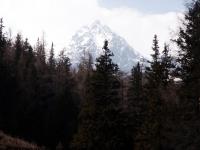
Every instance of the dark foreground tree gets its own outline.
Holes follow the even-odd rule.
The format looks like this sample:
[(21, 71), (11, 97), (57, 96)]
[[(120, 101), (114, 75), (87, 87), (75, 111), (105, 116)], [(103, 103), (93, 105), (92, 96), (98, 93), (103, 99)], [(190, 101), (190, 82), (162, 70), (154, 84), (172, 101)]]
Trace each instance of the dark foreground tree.
[(172, 58), (170, 54), (169, 55), (170, 50), (169, 45), (168, 46), (165, 42), (164, 47), (164, 51), (163, 49), (161, 58), (162, 76), (162, 85), (163, 87), (167, 87), (169, 85), (170, 81), (170, 77), (172, 74), (172, 69), (176, 68), (175, 67), (173, 63), (172, 62)]
[(183, 27), (180, 28), (178, 37), (176, 41), (176, 42), (180, 49), (179, 50), (179, 55), (178, 62), (180, 63), (180, 67), (178, 69), (179, 73), (179, 77), (183, 80), (182, 90), (183, 88), (182, 96), (184, 97), (181, 102), (184, 107), (186, 108), (182, 108), (189, 111), (185, 111), (192, 114), (190, 115), (195, 115), (199, 114), (199, 110), (200, 84), (200, 69), (199, 71), (200, 65), (200, 30), (199, 26), (200, 22), (200, 1), (198, 0), (194, 0), (193, 2), (188, 5), (188, 11), (186, 12), (183, 24)]
[(130, 141), (133, 147), (137, 142), (137, 136), (139, 132), (141, 129), (141, 127), (145, 120), (147, 113), (147, 104), (146, 99), (144, 96), (144, 92), (142, 80), (143, 80), (142, 73), (142, 71), (140, 63), (137, 64), (137, 65), (133, 67), (131, 76), (130, 81), (130, 83), (128, 91), (128, 105), (127, 110), (128, 114), (128, 123), (127, 121), (128, 126), (127, 127), (130, 138), (131, 136), (131, 141)]
[(58, 143), (62, 143), (65, 149), (69, 149), (69, 143), (71, 140), (77, 125), (76, 119), (77, 120), (79, 96), (76, 91), (75, 84), (70, 68), (70, 60), (62, 52), (56, 65), (56, 60), (54, 59), (53, 46), (51, 50), (51, 54), (49, 59), (50, 63), (46, 62), (44, 38), (43, 41), (38, 40), (34, 50), (27, 40), (29, 39), (24, 40), (20, 34), (17, 35), (15, 41), (6, 38), (6, 35), (3, 31), (3, 23), (0, 19), (0, 129), (11, 135), (16, 136), (49, 148), (54, 149)]
[(79, 131), (75, 137), (75, 139), (72, 145), (74, 149), (82, 150), (83, 149), (90, 150), (94, 149), (99, 150), (103, 149), (107, 150), (116, 149), (114, 150), (126, 149), (126, 147), (122, 124), (122, 117), (121, 117), (119, 104), (120, 100), (119, 89), (120, 91), (120, 83), (118, 77), (118, 66), (112, 62), (111, 58), (113, 55), (108, 48), (108, 41), (105, 41), (103, 49), (104, 53), (98, 59), (97, 57), (96, 69), (93, 73), (88, 83), (89, 91), (90, 91), (86, 97), (85, 103), (83, 106), (80, 116), (81, 123), (79, 125)]
[[(182, 81), (180, 90), (179, 111), (180, 122), (184, 127), (180, 132), (179, 128), (179, 133), (178, 140), (182, 142), (178, 146), (184, 149), (199, 149), (200, 138), (199, 133), (200, 135), (200, 129), (199, 124), (200, 122), (199, 117), (200, 83), (200, 26), (200, 0), (194, 0), (188, 5), (182, 25), (179, 30), (178, 38), (175, 40), (179, 48), (179, 55), (178, 60), (179, 66), (177, 69), (179, 77)], [(183, 131), (188, 134), (182, 135)]]
[(146, 72), (145, 73), (147, 80), (147, 82), (145, 86), (145, 97), (147, 98), (148, 104), (148, 112), (147, 117), (144, 123), (143, 124), (139, 134), (138, 135), (138, 139), (140, 142), (136, 145), (136, 149), (142, 150), (143, 149), (156, 150), (160, 150), (161, 148), (161, 120), (162, 115), (161, 113), (162, 107), (161, 109), (162, 103), (160, 92), (160, 90), (162, 83), (162, 66), (160, 60), (160, 56), (158, 42), (157, 35), (155, 35), (153, 41), (153, 45), (152, 49), (154, 53), (150, 56), (152, 56), (152, 61), (150, 61), (150, 66), (146, 68)]

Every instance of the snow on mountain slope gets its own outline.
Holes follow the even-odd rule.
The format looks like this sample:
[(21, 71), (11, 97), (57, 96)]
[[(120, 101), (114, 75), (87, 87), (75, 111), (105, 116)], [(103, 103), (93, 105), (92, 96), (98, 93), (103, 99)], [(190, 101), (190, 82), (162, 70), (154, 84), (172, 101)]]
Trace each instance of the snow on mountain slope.
[(130, 71), (133, 66), (134, 65), (140, 60), (141, 56), (138, 52), (137, 52), (126, 42), (124, 38), (121, 37), (112, 31), (108, 26), (104, 25), (101, 24), (100, 21), (96, 21), (89, 26), (85, 26), (83, 27), (75, 33), (71, 40), (69, 47), (67, 51), (69, 58), (70, 58), (73, 65), (74, 66), (78, 65), (80, 61), (80, 58), (84, 56), (84, 54), (89, 52), (93, 57), (94, 60), (101, 55), (103, 51), (102, 48), (105, 40), (109, 40), (109, 48), (113, 53), (114, 54), (113, 58), (112, 58), (114, 62), (118, 64), (119, 68), (123, 71), (127, 72)]

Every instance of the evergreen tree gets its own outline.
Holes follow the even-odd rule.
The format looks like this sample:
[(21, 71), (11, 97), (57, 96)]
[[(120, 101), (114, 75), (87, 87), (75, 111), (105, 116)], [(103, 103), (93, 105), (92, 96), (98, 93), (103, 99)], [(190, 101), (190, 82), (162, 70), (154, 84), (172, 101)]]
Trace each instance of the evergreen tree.
[(162, 77), (161, 79), (162, 75), (162, 72), (160, 58), (159, 47), (158, 42), (157, 35), (155, 35), (153, 41), (153, 45), (152, 49), (154, 53), (150, 56), (152, 56), (152, 61), (149, 61), (150, 65), (150, 67), (146, 67), (146, 76), (148, 80), (148, 86), (153, 87), (151, 88), (158, 87), (161, 85)]
[(131, 73), (131, 78), (130, 83), (131, 81), (130, 90), (130, 95), (131, 97), (129, 98), (137, 98), (141, 97), (143, 89), (142, 91), (142, 73), (140, 64), (138, 61), (138, 64), (134, 67), (133, 68), (131, 72), (132, 74)]
[(174, 65), (172, 63), (172, 58), (169, 54), (169, 45), (165, 44), (164, 47), (164, 51), (163, 49), (161, 58), (162, 72), (162, 85), (165, 87), (167, 87), (170, 81), (168, 80), (170, 80), (170, 76), (173, 68), (174, 68)]
[(24, 53), (24, 58), (23, 58), (25, 62), (25, 70), (24, 75), (30, 74), (28, 72), (28, 70), (33, 69), (35, 58), (33, 51), (33, 49), (31, 45), (29, 43), (27, 37), (23, 45), (24, 52), (25, 54)]
[(93, 60), (91, 54), (87, 53), (81, 58), (81, 62), (79, 65), (79, 69), (77, 73), (77, 81), (79, 84), (80, 95), (82, 96), (81, 102), (80, 105), (80, 112), (78, 118), (78, 128), (77, 132), (74, 136), (73, 140), (71, 144), (71, 148), (74, 149), (78, 149), (82, 150), (87, 149), (92, 149), (92, 141), (91, 141), (93, 137), (90, 131), (94, 129), (94, 125), (95, 115), (94, 116), (95, 108), (94, 101), (92, 98), (92, 91), (91, 82), (93, 71)]
[(55, 66), (56, 64), (54, 56), (54, 48), (53, 43), (52, 43), (50, 51), (50, 56), (48, 61), (50, 70), (51, 71), (55, 70)]
[(140, 130), (142, 125), (145, 120), (146, 112), (145, 110), (147, 109), (146, 106), (146, 101), (144, 97), (143, 91), (142, 78), (142, 72), (140, 63), (138, 62), (139, 63), (135, 66), (133, 68), (131, 72), (130, 85), (128, 91), (128, 118), (129, 116), (128, 123), (128, 133), (131, 134), (130, 136), (132, 140), (130, 141), (132, 145), (133, 146), (135, 142), (136, 143), (138, 131)]
[(53, 149), (60, 140), (66, 149), (67, 149), (72, 136), (76, 127), (77, 109), (79, 98), (75, 90), (75, 83), (71, 75), (70, 68), (70, 60), (65, 55), (61, 55), (58, 62), (58, 66), (55, 70), (55, 75), (53, 79), (47, 70), (44, 69), (48, 67), (45, 61), (45, 41), (38, 41), (34, 52), (27, 39), (23, 41), (22, 37), (19, 33), (13, 43), (9, 38), (8, 44), (3, 29), (3, 21), (0, 22), (1, 32), (0, 51), (1, 55), (0, 72), (0, 129), (14, 136), (20, 137), (27, 140), (33, 141), (38, 144), (44, 145)]
[(3, 22), (3, 18), (0, 18), (0, 38), (1, 36), (0, 40), (2, 41), (3, 37), (4, 39), (3, 29), (4, 27)]
[(90, 95), (87, 96), (87, 101), (86, 99), (84, 104), (80, 115), (81, 119), (85, 118), (85, 121), (82, 121), (79, 127), (79, 131), (75, 138), (75, 142), (73, 145), (74, 149), (84, 149), (88, 150), (97, 149), (106, 149), (104, 150), (117, 149), (115, 150), (126, 148), (125, 142), (126, 142), (122, 131), (123, 129), (122, 122), (119, 105), (120, 99), (119, 91), (120, 87), (120, 84), (117, 73), (118, 73), (118, 66), (112, 62), (111, 58), (113, 55), (108, 47), (108, 41), (105, 41), (103, 48), (104, 52), (98, 59), (97, 57), (96, 69), (93, 73), (89, 83), (89, 87), (90, 87), (89, 91)]
[(188, 6), (188, 10), (185, 15), (185, 19), (183, 23), (184, 27), (181, 27), (179, 31), (179, 35), (177, 39), (176, 38), (176, 42), (180, 49), (178, 62), (180, 63), (180, 67), (178, 69), (180, 77), (183, 81), (183, 86), (182, 91), (183, 89), (182, 100), (185, 100), (180, 103), (184, 104), (185, 108), (182, 109), (188, 109), (190, 110), (186, 111), (191, 113), (191, 115), (200, 113), (199, 112), (199, 104), (200, 90), (199, 92), (200, 86), (200, 69), (199, 71), (200, 65), (200, 35), (200, 31), (199, 27), (200, 21), (200, 2), (199, 0), (195, 0)]
[[(200, 65), (200, 27), (199, 29), (200, 21), (200, 0), (193, 0), (188, 6), (184, 18), (182, 25), (179, 30), (178, 38), (175, 41), (179, 48), (179, 56), (177, 60), (179, 64), (177, 69), (178, 73), (178, 77), (182, 79), (179, 97), (179, 119), (183, 127), (181, 133), (180, 130), (178, 135), (177, 133), (178, 140), (182, 142), (178, 146), (186, 149), (198, 149), (200, 141), (199, 130), (200, 132), (199, 124), (200, 120), (199, 119), (199, 109), (200, 87), (200, 69), (199, 71)], [(183, 135), (183, 131), (188, 134)]]
[(36, 50), (35, 48), (36, 54), (36, 63), (38, 72), (42, 74), (46, 71), (46, 55), (44, 42), (40, 41), (38, 37), (38, 39), (36, 45)]
[(77, 132), (74, 136), (73, 140), (71, 144), (71, 148), (77, 150), (92, 150), (94, 147), (93, 142), (95, 126), (95, 102), (93, 98), (92, 86), (91, 81), (92, 74), (89, 71), (86, 76), (85, 82), (83, 87), (84, 93), (81, 94), (85, 97), (83, 97), (82, 102), (80, 105), (80, 111), (78, 119), (78, 128)]
[(154, 53), (150, 56), (152, 56), (152, 61), (150, 61), (150, 67), (146, 67), (146, 74), (147, 82), (145, 86), (145, 96), (147, 97), (148, 103), (148, 115), (138, 136), (138, 139), (142, 139), (140, 143), (136, 146), (139, 149), (160, 150), (162, 146), (161, 143), (162, 138), (161, 133), (161, 120), (162, 114), (161, 110), (162, 102), (160, 92), (160, 90), (162, 82), (162, 66), (160, 60), (160, 58), (159, 49), (157, 36), (155, 34), (153, 41), (153, 45), (152, 49)]
[[(53, 90), (55, 93), (55, 95), (51, 102), (50, 100), (49, 106), (50, 110), (48, 112), (48, 121), (46, 125), (48, 130), (47, 131), (47, 132), (51, 131), (52, 132), (46, 134), (49, 136), (48, 141), (49, 139), (48, 144), (52, 145), (52, 149), (56, 146), (60, 141), (66, 149), (69, 149), (69, 143), (72, 139), (72, 135), (74, 134), (76, 127), (75, 125), (77, 121), (77, 116), (78, 110), (77, 106), (79, 101), (79, 96), (78, 98), (77, 93), (75, 90), (75, 82), (72, 76), (70, 69), (71, 65), (70, 60), (64, 53), (64, 51), (61, 51), (59, 55), (58, 63), (56, 69), (56, 75), (54, 80), (54, 84), (55, 86)], [(51, 124), (50, 126), (48, 125)]]
[(16, 38), (14, 48), (15, 46), (15, 62), (17, 65), (22, 57), (24, 48), (23, 50), (23, 42), (22, 38), (20, 34), (19, 35), (18, 33)]
[(25, 41), (23, 44), (23, 54), (19, 62), (19, 66), (18, 69), (22, 77), (21, 77), (20, 83), (17, 83), (21, 86), (18, 88), (19, 96), (21, 98), (19, 98), (17, 106), (18, 112), (19, 128), (17, 129), (24, 137), (29, 138), (32, 136), (32, 131), (30, 132), (30, 128), (32, 130), (31, 126), (32, 126), (31, 117), (29, 116), (31, 113), (33, 107), (36, 100), (35, 98), (37, 94), (36, 91), (37, 77), (38, 79), (35, 64), (35, 57), (33, 51), (33, 49), (29, 43), (27, 37)]
[[(131, 81), (130, 79), (131, 84), (129, 90), (129, 94), (127, 95), (129, 95), (128, 99), (129, 103), (129, 106), (133, 108), (130, 109), (136, 112), (133, 113), (138, 116), (136, 117), (140, 117), (141, 112), (141, 109), (143, 109), (140, 105), (142, 103), (143, 95), (142, 79), (142, 75), (140, 63), (138, 63), (137, 66), (133, 67), (132, 72)], [(141, 125), (137, 125), (138, 127)], [(142, 110), (143, 111), (145, 110)]]
[(74, 75), (76, 75), (76, 79), (79, 84), (79, 87), (78, 85), (80, 95), (83, 95), (84, 98), (86, 93), (87, 94), (86, 90), (87, 88), (86, 89), (87, 84), (86, 86), (89, 76), (92, 74), (93, 70), (93, 60), (92, 55), (88, 52), (89, 53), (84, 53), (84, 55), (81, 59), (81, 61), (78, 67), (78, 72)]
[(3, 57), (5, 49), (6, 43), (6, 39), (3, 32), (4, 25), (3, 24), (3, 20), (4, 19), (0, 18), (0, 65), (2, 63), (3, 59)]
[(7, 72), (6, 67), (3, 61), (4, 61), (4, 54), (6, 46), (6, 40), (4, 36), (3, 30), (4, 26), (3, 24), (3, 20), (4, 19), (0, 18), (0, 128), (4, 128), (6, 126), (4, 118), (4, 108), (3, 104), (4, 104), (6, 100), (5, 101), (6, 94), (7, 96), (7, 91), (5, 90), (6, 84), (8, 84), (5, 80), (7, 79), (4, 79), (8, 76)]

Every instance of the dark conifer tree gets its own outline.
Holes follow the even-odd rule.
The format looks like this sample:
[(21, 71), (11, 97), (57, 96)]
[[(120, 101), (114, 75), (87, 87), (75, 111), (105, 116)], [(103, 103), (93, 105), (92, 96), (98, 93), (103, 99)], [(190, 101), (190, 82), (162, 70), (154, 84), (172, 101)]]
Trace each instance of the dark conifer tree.
[[(49, 73), (48, 68), (49, 64), (46, 63), (45, 48), (45, 44), (44, 40), (38, 41), (34, 52), (27, 39), (23, 42), (22, 36), (18, 34), (15, 41), (7, 40), (3, 31), (3, 23), (0, 19), (0, 129), (14, 136), (20, 137), (24, 139), (29, 140), (35, 143), (47, 146), (49, 148), (55, 149), (56, 145), (60, 142), (64, 145), (64, 148), (68, 149), (69, 143), (76, 128), (77, 110), (79, 99), (79, 97), (75, 89), (75, 84), (70, 69), (70, 60), (63, 53), (61, 54), (57, 64), (51, 63), (54, 67), (54, 73), (53, 78), (51, 73)], [(53, 48), (52, 46), (51, 60), (55, 61), (53, 54)]]
[(19, 34), (18, 33), (16, 38), (14, 48), (15, 46), (15, 61), (16, 65), (17, 65), (22, 57), (23, 53), (23, 49), (24, 51), (23, 47), (23, 43), (22, 36)]
[(4, 25), (3, 24), (3, 18), (0, 18), (0, 63), (2, 63), (3, 59), (3, 57), (6, 45), (6, 39), (3, 32)]
[(145, 86), (145, 95), (148, 101), (148, 115), (146, 120), (144, 124), (143, 123), (143, 128), (140, 132), (138, 136), (139, 139), (143, 139), (141, 141), (137, 147), (139, 147), (139, 149), (160, 150), (162, 146), (161, 143), (162, 138), (161, 133), (161, 122), (162, 112), (161, 114), (162, 106), (162, 102), (160, 93), (160, 89), (162, 84), (162, 65), (161, 65), (159, 49), (157, 35), (155, 35), (153, 41), (153, 45), (152, 49), (154, 53), (150, 56), (152, 56), (152, 61), (150, 61), (150, 67), (146, 67), (146, 73), (145, 73), (147, 80), (147, 82)]
[(81, 61), (79, 65), (79, 69), (77, 73), (77, 81), (79, 84), (80, 95), (82, 96), (81, 102), (80, 105), (80, 110), (78, 118), (78, 128), (77, 132), (74, 136), (73, 140), (71, 143), (71, 148), (74, 149), (91, 149), (91, 141), (90, 141), (93, 137), (90, 131), (91, 130), (94, 128), (94, 117), (95, 104), (93, 98), (92, 100), (92, 95), (91, 78), (94, 70), (93, 69), (93, 60), (91, 54), (87, 53), (81, 59)]
[[(142, 87), (142, 73), (140, 63), (139, 63), (134, 67), (133, 68), (131, 72), (132, 73), (131, 76), (130, 83), (131, 81), (130, 89), (129, 89), (131, 98), (132, 100), (132, 96), (134, 98), (138, 98), (142, 96), (142, 90), (143, 92)], [(132, 102), (134, 101), (130, 101), (130, 103)]]
[(69, 149), (69, 143), (72, 139), (72, 135), (74, 134), (76, 127), (77, 116), (78, 110), (78, 103), (79, 99), (75, 90), (75, 83), (70, 70), (71, 65), (70, 60), (64, 53), (64, 51), (61, 51), (61, 52), (58, 59), (58, 63), (56, 69), (56, 75), (54, 79), (53, 80), (53, 90), (54, 95), (51, 96), (54, 98), (49, 98), (49, 109), (47, 110), (46, 123), (46, 134), (48, 138), (47, 139), (47, 144), (49, 144), (52, 149), (55, 149), (55, 146), (60, 142), (61, 142), (65, 149)]
[(38, 72), (39, 73), (43, 74), (46, 70), (46, 55), (45, 46), (43, 42), (39, 40), (39, 37), (36, 44), (35, 52), (36, 50), (36, 57), (37, 55), (36, 60), (36, 64)]
[(108, 41), (105, 41), (103, 49), (104, 53), (98, 59), (97, 57), (96, 69), (93, 73), (89, 83), (89, 87), (90, 87), (89, 91), (90, 95), (87, 96), (88, 99), (82, 109), (80, 117), (86, 117), (87, 119), (80, 124), (79, 131), (75, 138), (75, 142), (73, 145), (74, 149), (84, 149), (88, 150), (97, 149), (103, 149), (107, 150), (114, 149), (116, 150), (126, 148), (125, 139), (123, 130), (122, 119), (120, 113), (120, 109), (119, 105), (120, 101), (120, 97), (119, 93), (120, 87), (120, 83), (118, 77), (118, 66), (112, 62), (112, 58), (113, 54), (108, 47)]
[(164, 51), (163, 49), (161, 58), (162, 72), (162, 85), (165, 87), (167, 87), (170, 81), (170, 75), (173, 75), (171, 74), (173, 67), (174, 69), (174, 65), (172, 63), (172, 58), (169, 53), (170, 49), (169, 50), (169, 45), (165, 44), (164, 47)]
[[(177, 40), (176, 41), (176, 42), (180, 49), (179, 53), (179, 57), (178, 61), (181, 65), (178, 69), (180, 77), (183, 81), (183, 89), (182, 87), (183, 92), (183, 96), (182, 100), (185, 99), (185, 102), (183, 100), (181, 105), (186, 106), (186, 107), (182, 109), (189, 109), (188, 112), (198, 114), (199, 112), (199, 104), (200, 90), (199, 92), (200, 86), (200, 51), (200, 30), (199, 26), (200, 22), (200, 2), (199, 0), (195, 0), (189, 5), (188, 6), (188, 10), (185, 15), (185, 19), (183, 23), (184, 27), (181, 27), (179, 31), (179, 35)], [(185, 104), (183, 105), (184, 102)]]
[(0, 18), (0, 128), (4, 128), (6, 126), (4, 118), (5, 116), (4, 111), (5, 105), (4, 107), (5, 100), (6, 102), (5, 98), (7, 94), (6, 93), (5, 87), (7, 83), (5, 80), (6, 76), (8, 76), (7, 74), (6, 67), (3, 61), (4, 61), (4, 54), (6, 46), (6, 41), (3, 30), (4, 26), (3, 24), (3, 20), (4, 19)]
[(88, 71), (85, 78), (84, 85), (83, 89), (82, 94), (84, 97), (82, 97), (82, 101), (80, 105), (80, 111), (78, 119), (78, 128), (77, 132), (74, 136), (73, 140), (71, 144), (71, 148), (77, 150), (92, 150), (94, 145), (93, 146), (93, 141), (94, 133), (91, 131), (94, 131), (95, 127), (95, 102), (93, 98), (92, 86), (91, 82), (92, 72), (91, 73), (88, 69)]
[(146, 76), (148, 80), (148, 85), (152, 87), (159, 87), (161, 84), (162, 77), (161, 79), (162, 74), (161, 63), (160, 58), (159, 47), (158, 42), (157, 35), (155, 35), (153, 41), (153, 45), (152, 49), (154, 53), (150, 56), (152, 56), (152, 61), (149, 61), (150, 65), (150, 67), (146, 67)]
[[(0, 19), (0, 118), (1, 116), (0, 123), (0, 128), (1, 128), (11, 133), (16, 133), (16, 129), (14, 129), (14, 127), (16, 128), (18, 127), (16, 123), (17, 123), (16, 110), (16, 106), (18, 99), (17, 91), (18, 87), (16, 77), (16, 72), (15, 74), (16, 69), (16, 65), (11, 62), (11, 58), (5, 57), (6, 55), (4, 54), (8, 54), (8, 44), (7, 39), (3, 30), (4, 26), (3, 23), (3, 19)], [(15, 54), (16, 53), (12, 54), (15, 55)]]
[[(179, 132), (178, 136), (178, 140), (182, 143), (178, 146), (187, 149), (199, 149), (200, 138), (199, 115), (200, 81), (200, 69), (199, 71), (200, 65), (200, 25), (200, 0), (193, 0), (188, 6), (184, 18), (182, 25), (179, 30), (178, 38), (175, 41), (179, 48), (179, 56), (177, 60), (179, 64), (177, 69), (178, 73), (178, 77), (182, 79), (180, 91), (179, 104), (179, 119), (183, 127), (182, 130), (177, 128)], [(188, 133), (183, 135), (183, 132)]]
[(140, 63), (138, 62), (139, 63), (135, 66), (133, 68), (131, 72), (130, 84), (129, 87), (127, 95), (128, 95), (128, 108), (127, 106), (128, 113), (127, 132), (131, 138), (130, 143), (131, 141), (131, 143), (133, 147), (135, 143), (136, 145), (137, 137), (137, 136), (142, 125), (145, 120), (146, 113), (147, 107), (145, 106), (147, 106), (143, 91), (142, 78), (142, 71)]
[(55, 70), (56, 63), (54, 53), (54, 47), (53, 43), (52, 43), (50, 51), (50, 54), (48, 62), (49, 64), (49, 68), (51, 72)]

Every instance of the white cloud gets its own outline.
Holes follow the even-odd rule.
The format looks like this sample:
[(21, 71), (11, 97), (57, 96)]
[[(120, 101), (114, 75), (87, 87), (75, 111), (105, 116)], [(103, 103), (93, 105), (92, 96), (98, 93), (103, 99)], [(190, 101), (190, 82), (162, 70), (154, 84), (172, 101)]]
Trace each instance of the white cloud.
[(177, 19), (179, 14), (172, 12), (164, 14), (145, 14), (136, 10), (128, 8), (119, 8), (111, 9), (101, 8), (98, 4), (97, 0), (30, 0), (0, 0), (1, 3), (0, 8), (0, 16), (4, 17), (5, 25), (9, 26), (13, 31), (14, 35), (18, 32), (22, 32), (23, 36), (29, 38), (32, 44), (36, 41), (37, 37), (41, 35), (43, 31), (46, 33), (47, 42), (49, 43), (53, 40), (58, 49), (67, 46), (67, 43), (75, 31), (79, 29), (82, 25), (88, 24), (98, 19), (111, 27), (115, 31), (125, 38), (129, 43), (132, 46), (143, 54), (148, 56), (151, 52), (152, 39), (154, 34), (158, 34), (161, 43), (163, 43), (170, 38), (170, 31), (176, 29), (177, 25)]
[(172, 32), (175, 32), (178, 26), (178, 17), (180, 17), (182, 13), (171, 12), (163, 14), (145, 14), (138, 11), (137, 10), (121, 8), (122, 9), (114, 9), (110, 11), (105, 14), (106, 21), (112, 28), (114, 30), (125, 38), (129, 43), (132, 46), (141, 53), (147, 56), (151, 53), (151, 50), (152, 42), (154, 34), (157, 34), (159, 39), (160, 47), (163, 47), (164, 42), (169, 42), (173, 35)]

